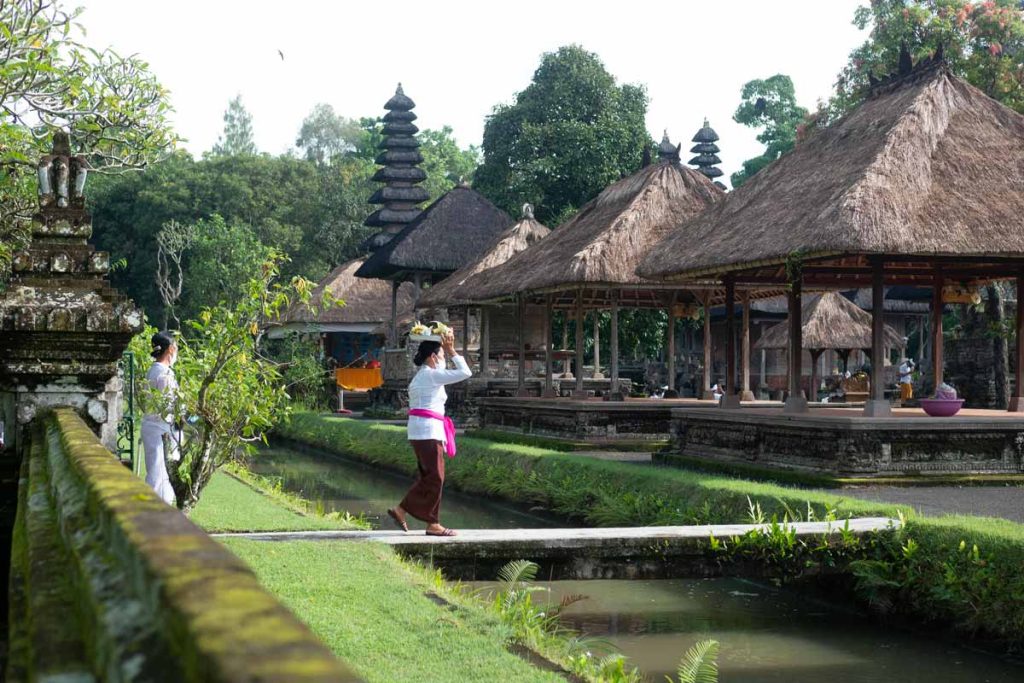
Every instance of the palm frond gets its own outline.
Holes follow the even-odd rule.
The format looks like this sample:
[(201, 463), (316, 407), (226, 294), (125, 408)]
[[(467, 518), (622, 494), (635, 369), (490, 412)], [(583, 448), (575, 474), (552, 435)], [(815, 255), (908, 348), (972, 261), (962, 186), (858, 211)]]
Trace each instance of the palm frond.
[(717, 659), (719, 651), (719, 642), (710, 638), (698, 642), (687, 650), (680, 661), (677, 672), (680, 683), (718, 683), (718, 668)]
[(528, 560), (517, 560), (508, 563), (502, 567), (498, 574), (498, 578), (509, 587), (515, 587), (517, 584), (534, 581), (540, 566), (536, 563)]

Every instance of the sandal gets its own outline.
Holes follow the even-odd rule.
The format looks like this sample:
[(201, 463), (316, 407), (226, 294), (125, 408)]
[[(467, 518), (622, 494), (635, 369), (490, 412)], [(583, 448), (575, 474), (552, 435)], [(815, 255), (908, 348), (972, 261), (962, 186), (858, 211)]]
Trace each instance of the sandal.
[(409, 532), (409, 528), (407, 523), (405, 519), (400, 518), (394, 509), (387, 509), (387, 515), (392, 518), (396, 526), (404, 532)]
[(446, 537), (450, 537), (457, 536), (457, 532), (452, 529), (448, 528), (444, 528), (439, 532), (425, 531), (425, 535), (430, 536)]

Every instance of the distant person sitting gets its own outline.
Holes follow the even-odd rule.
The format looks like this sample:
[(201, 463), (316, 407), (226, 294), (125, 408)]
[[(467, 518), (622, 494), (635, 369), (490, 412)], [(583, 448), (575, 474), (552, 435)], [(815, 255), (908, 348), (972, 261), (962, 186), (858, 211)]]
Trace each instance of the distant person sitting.
[(711, 388), (711, 390), (714, 400), (719, 401), (724, 396), (724, 392), (719, 383), (715, 383)]

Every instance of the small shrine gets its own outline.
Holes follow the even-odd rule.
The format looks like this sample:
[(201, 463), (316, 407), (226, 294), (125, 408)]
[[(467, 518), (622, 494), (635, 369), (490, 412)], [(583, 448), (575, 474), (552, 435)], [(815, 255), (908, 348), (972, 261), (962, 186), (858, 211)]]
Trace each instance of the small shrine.
[(0, 297), (0, 418), (6, 429), (5, 451), (16, 447), (18, 429), (32, 421), (42, 411), (63, 405), (75, 408), (109, 448), (114, 448), (121, 411), (121, 381), (118, 377), (118, 364), (132, 337), (143, 328), (143, 314), (129, 299), (111, 287), (109, 280), (110, 259), (108, 253), (95, 251), (88, 241), (92, 234), (91, 218), (85, 206), (84, 188), (89, 168), (87, 156), (72, 154), (68, 133), (55, 133), (52, 151), (41, 158), (38, 167), (39, 210), (31, 219), (31, 241), (26, 250), (14, 254), (11, 279)]

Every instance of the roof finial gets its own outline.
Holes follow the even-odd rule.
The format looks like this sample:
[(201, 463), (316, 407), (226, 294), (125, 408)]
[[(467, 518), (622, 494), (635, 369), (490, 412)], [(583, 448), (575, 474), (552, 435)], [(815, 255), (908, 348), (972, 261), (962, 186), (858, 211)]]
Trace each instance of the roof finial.
[(404, 95), (404, 91), (401, 82), (399, 82), (396, 89), (396, 95)]
[(534, 211), (533, 206), (529, 203), (524, 203), (522, 207), (522, 218), (525, 220), (534, 220)]
[(664, 132), (663, 138), (658, 147), (658, 155), (660, 160), (668, 160), (679, 161), (681, 145), (673, 145), (668, 137), (667, 128)]

